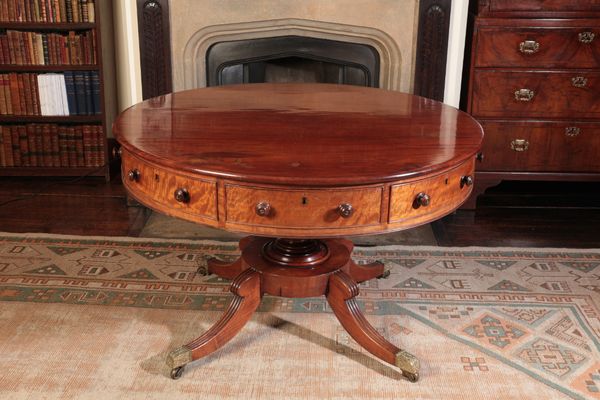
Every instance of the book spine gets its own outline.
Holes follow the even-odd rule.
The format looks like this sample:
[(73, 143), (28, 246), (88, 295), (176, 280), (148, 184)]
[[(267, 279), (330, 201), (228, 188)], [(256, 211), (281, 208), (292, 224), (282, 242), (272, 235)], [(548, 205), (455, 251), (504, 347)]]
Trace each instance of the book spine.
[(27, 115), (26, 98), (26, 96), (24, 88), (24, 74), (18, 73), (17, 77), (19, 96), (21, 115)]
[(65, 83), (67, 98), (69, 113), (69, 115), (77, 115), (77, 101), (75, 93), (75, 87), (73, 75), (73, 71), (65, 71), (64, 73)]
[(23, 166), (31, 166), (30, 159), (30, 152), (28, 142), (27, 131), (25, 126), (19, 126), (14, 128), (17, 129), (19, 141), (19, 145), (21, 160)]
[(0, 167), (6, 167), (5, 148), (4, 150), (3, 139), (3, 132), (2, 134), (3, 129), (7, 129), (9, 127), (6, 127), (0, 126)]
[(11, 140), (11, 145), (12, 149), (11, 149), (13, 157), (13, 162), (14, 166), (23, 166), (20, 152), (19, 139), (19, 134), (18, 130), (16, 126), (12, 126), (11, 128), (10, 126)]
[(58, 143), (59, 149), (60, 167), (69, 167), (69, 163), (68, 142), (67, 131), (65, 126), (58, 126)]
[(36, 143), (35, 138), (35, 125), (31, 124), (26, 125), (27, 141), (29, 152), (29, 162), (30, 166), (34, 167), (38, 167), (38, 152)]
[(0, 74), (0, 114), (5, 115), (9, 114), (8, 113), (8, 105), (7, 107), (5, 92), (7, 89), (5, 85), (5, 74)]
[(91, 77), (92, 73), (90, 72), (85, 72), (83, 73), (84, 77), (84, 88), (86, 107), (85, 105), (87, 115), (90, 115), (94, 114), (94, 108), (92, 94), (91, 81)]
[(83, 127), (78, 125), (75, 129), (75, 147), (77, 163), (76, 165), (79, 167), (84, 167), (85, 163), (83, 139)]
[(84, 125), (82, 128), (83, 140), (83, 149), (85, 164), (86, 167), (93, 167), (94, 163), (92, 158), (93, 154), (92, 152), (94, 144), (94, 140), (93, 136), (92, 127), (88, 125)]
[(10, 129), (9, 130), (5, 125), (2, 130), (3, 142), (4, 153), (5, 159), (5, 163), (7, 167), (14, 167), (14, 160), (12, 150), (12, 137)]
[(61, 167), (60, 151), (59, 146), (58, 125), (52, 124), (50, 125), (51, 139), (51, 149), (52, 167)]
[(11, 103), (14, 116), (15, 115), (21, 115), (19, 92), (18, 78), (16, 73), (10, 73), (9, 75)]
[(42, 138), (42, 142), (43, 166), (49, 167), (53, 167), (52, 146), (52, 142), (50, 126), (49, 124), (44, 124), (41, 130)]
[(66, 0), (65, 8), (66, 10), (67, 22), (73, 22), (73, 12), (72, 3), (70, 0)]
[(22, 76), (23, 83), (24, 97), (26, 115), (33, 115), (33, 110), (32, 89), (30, 86), (30, 75), (32, 74), (27, 73), (23, 73)]
[(43, 127), (41, 125), (37, 124), (35, 126), (35, 143), (36, 151), (37, 165), (40, 166), (46, 166), (44, 165), (45, 157), (45, 153), (43, 140), (42, 131)]
[(92, 107), (94, 114), (99, 115), (102, 111), (101, 99), (100, 82), (100, 77), (99, 72), (95, 71), (90, 72), (91, 88), (91, 93)]
[(32, 98), (33, 114), (35, 115), (39, 115), (41, 114), (40, 109), (39, 96), (39, 92), (37, 82), (37, 78), (35, 74), (30, 74), (30, 86), (32, 89)]
[(82, 72), (73, 72), (74, 81), (75, 89), (75, 96), (77, 103), (76, 110), (77, 108), (77, 115), (87, 115), (85, 92), (85, 88), (84, 73)]
[(77, 160), (75, 140), (75, 128), (71, 127), (67, 127), (67, 135), (68, 157), (68, 163), (70, 167), (76, 167), (77, 165)]
[(12, 104), (12, 100), (10, 84), (10, 78), (9, 74), (4, 74), (3, 79), (4, 92), (5, 100), (7, 104), (7, 113), (8, 115), (12, 115), (14, 114)]

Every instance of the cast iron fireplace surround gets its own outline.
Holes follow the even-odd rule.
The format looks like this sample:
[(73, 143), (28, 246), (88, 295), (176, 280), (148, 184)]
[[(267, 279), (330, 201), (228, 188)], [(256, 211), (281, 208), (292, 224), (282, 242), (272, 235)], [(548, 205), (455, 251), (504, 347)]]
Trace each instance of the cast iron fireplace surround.
[(294, 36), (275, 37), (218, 42), (209, 48), (206, 58), (207, 82), (208, 86), (247, 83), (278, 82), (304, 82), (346, 84), (362, 86), (379, 87), (379, 56), (376, 50), (369, 45), (318, 38)]

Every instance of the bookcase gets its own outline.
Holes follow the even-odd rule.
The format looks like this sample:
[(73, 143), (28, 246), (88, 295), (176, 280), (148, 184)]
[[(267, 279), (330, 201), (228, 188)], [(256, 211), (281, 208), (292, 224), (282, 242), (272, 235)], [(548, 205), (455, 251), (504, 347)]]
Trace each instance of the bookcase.
[(1, 0), (0, 5), (0, 176), (100, 176), (109, 179), (107, 136), (107, 121), (105, 109), (100, 16), (99, 0)]

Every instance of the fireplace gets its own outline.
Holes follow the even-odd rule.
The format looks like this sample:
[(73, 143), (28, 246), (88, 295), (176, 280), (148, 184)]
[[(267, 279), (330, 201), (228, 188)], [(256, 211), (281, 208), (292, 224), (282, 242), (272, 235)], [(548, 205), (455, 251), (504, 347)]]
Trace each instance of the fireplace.
[[(447, 48), (460, 46), (460, 41), (450, 41), (451, 47), (446, 39), (450, 20), (450, 0), (306, 0), (293, 2), (286, 0), (254, 0), (252, 4), (239, 0), (137, 0), (142, 77), (144, 98), (164, 93), (215, 85), (248, 82), (277, 81), (327, 82), (370, 86), (415, 93), (437, 99), (443, 98)], [(309, 54), (302, 50), (316, 45), (331, 49), (335, 47), (343, 48), (345, 53), (341, 55), (333, 51), (313, 51)], [(445, 81), (455, 97), (460, 80), (453, 79)], [(261, 54), (249, 55), (246, 48), (261, 49)], [(281, 48), (262, 51), (266, 44)], [(462, 13), (466, 15), (466, 7), (459, 7)], [(460, 74), (452, 70), (454, 78)]]
[(337, 41), (327, 39), (296, 36), (282, 36), (256, 39), (249, 39), (219, 42), (212, 45), (206, 53), (206, 81), (208, 86), (247, 83), (276, 82), (300, 82), (345, 84), (375, 87), (379, 87), (379, 53), (370, 45)]

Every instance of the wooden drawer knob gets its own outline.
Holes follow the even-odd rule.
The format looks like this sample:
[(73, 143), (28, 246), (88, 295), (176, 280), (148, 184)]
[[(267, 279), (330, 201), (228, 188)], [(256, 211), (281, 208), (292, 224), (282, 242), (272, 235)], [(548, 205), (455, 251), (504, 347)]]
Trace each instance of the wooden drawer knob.
[(266, 217), (270, 215), (272, 210), (271, 204), (265, 201), (266, 202), (260, 202), (256, 205), (255, 210), (256, 214), (262, 217)]
[(431, 200), (430, 196), (423, 192), (421, 192), (416, 195), (413, 205), (414, 208), (418, 208), (422, 206), (425, 207), (429, 205)]
[(341, 217), (346, 218), (350, 217), (353, 214), (354, 210), (353, 206), (349, 203), (343, 203), (339, 205), (338, 204), (337, 211), (338, 213)]
[(535, 53), (539, 51), (540, 45), (537, 41), (533, 40), (525, 40), (519, 44), (519, 51), (524, 54), (531, 54)]
[(461, 188), (465, 186), (467, 186), (468, 187), (473, 185), (474, 181), (472, 176), (470, 175), (466, 176), (462, 176), (461, 179), (460, 184)]
[(184, 203), (189, 203), (190, 199), (190, 195), (187, 189), (183, 188), (177, 188), (174, 193), (174, 197), (177, 202)]
[(138, 182), (140, 177), (140, 173), (139, 170), (135, 169), (133, 169), (128, 172), (128, 179), (133, 182)]

